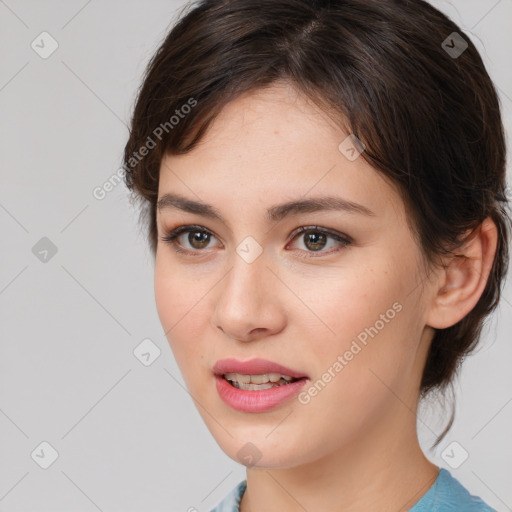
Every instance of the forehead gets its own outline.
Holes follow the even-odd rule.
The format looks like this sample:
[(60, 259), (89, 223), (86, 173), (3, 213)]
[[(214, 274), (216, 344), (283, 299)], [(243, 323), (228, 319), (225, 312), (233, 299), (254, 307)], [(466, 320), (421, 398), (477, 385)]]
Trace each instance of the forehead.
[(336, 196), (353, 203), (361, 204), (378, 214), (392, 206), (398, 213), (403, 207), (401, 199), (393, 186), (360, 156), (354, 160), (349, 159), (339, 148), (349, 135), (338, 126), (319, 108), (289, 85), (278, 84), (265, 89), (247, 93), (227, 104), (214, 121), (198, 146), (188, 153), (180, 155), (165, 155), (160, 166), (159, 198), (171, 192), (224, 209), (247, 209), (250, 205), (266, 207), (289, 201), (319, 196)]

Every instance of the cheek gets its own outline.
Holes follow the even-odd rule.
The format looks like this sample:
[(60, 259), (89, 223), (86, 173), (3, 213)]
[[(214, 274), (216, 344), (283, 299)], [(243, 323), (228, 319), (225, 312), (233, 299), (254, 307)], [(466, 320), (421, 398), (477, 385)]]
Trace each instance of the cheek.
[(415, 325), (415, 319), (418, 314), (414, 300), (415, 295), (410, 293), (413, 287), (415, 268), (397, 265), (382, 265), (378, 267), (356, 269), (354, 265), (350, 273), (339, 273), (337, 278), (323, 280), (315, 293), (309, 292), (305, 301), (322, 321), (325, 328), (318, 329), (318, 321), (312, 322), (305, 337), (309, 340), (309, 346), (303, 345), (301, 351), (307, 353), (314, 344), (312, 359), (316, 379), (329, 382), (330, 392), (326, 392), (323, 399), (355, 403), (363, 399), (371, 402), (379, 395), (388, 393), (384, 383), (393, 386), (411, 369), (415, 361), (419, 332)]
[[(379, 331), (388, 330), (396, 314), (393, 304), (403, 301), (404, 294), (403, 279), (397, 275), (397, 271), (382, 264), (378, 267), (360, 266), (352, 265), (349, 270), (337, 268), (320, 278), (302, 277), (302, 282), (296, 283), (297, 294), (314, 314), (309, 315), (316, 327), (321, 324), (318, 338), (325, 340), (325, 343), (319, 343), (320, 351), (332, 352), (333, 348), (339, 349), (348, 348), (351, 341), (359, 335), (363, 342), (367, 330), (376, 324)], [(384, 314), (384, 320), (380, 319)]]
[(156, 307), (160, 321), (178, 365), (183, 372), (187, 374), (187, 367), (192, 365), (193, 360), (197, 363), (202, 356), (200, 342), (203, 337), (201, 333), (204, 329), (203, 325), (205, 318), (202, 309), (206, 305), (200, 301), (202, 286), (195, 281), (183, 276), (178, 272), (159, 262), (157, 257), (154, 278), (154, 288)]
[(205, 284), (206, 280), (199, 276), (190, 275), (184, 270), (182, 265), (174, 263), (170, 259), (166, 257), (166, 251), (164, 247), (161, 254), (158, 251), (155, 263), (154, 282), (154, 288), (156, 307), (163, 327), (166, 333), (171, 329), (172, 334), (179, 329), (182, 324), (188, 324), (190, 316), (195, 314), (196, 308), (201, 305), (201, 297), (204, 293)]

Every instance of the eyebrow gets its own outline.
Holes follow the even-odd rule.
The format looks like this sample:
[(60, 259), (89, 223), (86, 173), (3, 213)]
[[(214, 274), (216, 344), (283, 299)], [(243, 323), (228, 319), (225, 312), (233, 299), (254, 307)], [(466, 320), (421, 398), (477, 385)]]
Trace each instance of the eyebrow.
[[(349, 213), (356, 213), (368, 216), (375, 216), (374, 212), (368, 208), (362, 205), (339, 197), (328, 196), (296, 200), (273, 206), (267, 209), (265, 217), (268, 221), (277, 222), (290, 215), (316, 212), (323, 211), (343, 211)], [(159, 211), (166, 209), (177, 209), (186, 212), (203, 216), (220, 221), (226, 224), (225, 220), (218, 209), (208, 204), (192, 200), (177, 194), (165, 194), (158, 201), (156, 206)]]

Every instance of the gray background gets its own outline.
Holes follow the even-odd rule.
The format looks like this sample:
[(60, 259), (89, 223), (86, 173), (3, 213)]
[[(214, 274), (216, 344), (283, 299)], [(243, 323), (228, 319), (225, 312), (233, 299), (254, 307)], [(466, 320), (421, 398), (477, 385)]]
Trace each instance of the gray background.
[[(187, 393), (159, 323), (154, 304), (151, 257), (124, 186), (120, 184), (99, 201), (92, 192), (118, 171), (127, 134), (126, 126), (144, 67), (184, 3), (180, 1), (52, 1), (0, 0), (0, 142), (1, 164), (0, 219), (2, 228), (0, 274), (1, 337), (0, 354), (0, 511), (185, 511), (189, 506), (206, 512), (245, 476), (245, 469), (224, 455), (208, 432)], [(511, 328), (512, 294), (508, 285), (499, 310), (487, 329), (479, 352), (467, 361), (457, 385), (457, 418), (452, 430), (436, 451), (428, 451), (436, 433), (442, 430), (439, 407), (425, 408), (418, 420), (423, 447), (434, 462), (451, 470), (455, 477), (499, 511), (512, 510), (511, 462), (512, 378), (512, 347), (508, 334)], [(512, 77), (510, 64), (512, 0), (442, 0), (433, 3), (459, 23), (477, 45), (500, 92), (505, 124), (510, 132), (512, 105)], [(162, 353), (150, 366), (144, 366), (132, 351), (147, 337)], [(30, 45), (45, 30), (59, 43), (56, 51), (44, 60)], [(36, 257), (45, 236), (58, 248), (56, 254)], [(43, 440), (55, 448), (59, 456), (47, 470), (40, 467), (51, 455)], [(470, 456), (455, 470), (447, 463), (461, 459), (464, 449)]]

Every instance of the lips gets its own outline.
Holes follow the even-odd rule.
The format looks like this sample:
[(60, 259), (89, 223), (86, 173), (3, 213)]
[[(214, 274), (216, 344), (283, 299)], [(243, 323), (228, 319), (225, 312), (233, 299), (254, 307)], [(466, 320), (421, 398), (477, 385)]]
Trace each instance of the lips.
[(213, 369), (215, 385), (221, 399), (233, 409), (246, 413), (259, 413), (273, 410), (283, 405), (297, 395), (310, 378), (301, 372), (264, 359), (252, 359), (248, 361), (241, 361), (234, 359), (224, 359), (216, 362)]
[(291, 377), (295, 379), (307, 378), (308, 376), (304, 373), (265, 359), (256, 358), (246, 361), (242, 361), (234, 359), (223, 359), (216, 362), (213, 368), (213, 371), (216, 376), (222, 376), (226, 374), (258, 375), (275, 373)]

